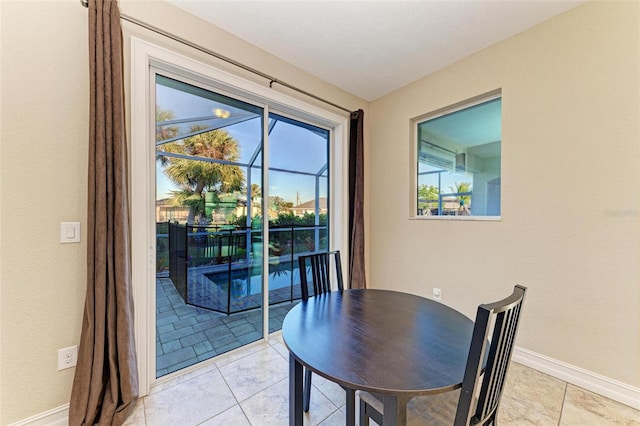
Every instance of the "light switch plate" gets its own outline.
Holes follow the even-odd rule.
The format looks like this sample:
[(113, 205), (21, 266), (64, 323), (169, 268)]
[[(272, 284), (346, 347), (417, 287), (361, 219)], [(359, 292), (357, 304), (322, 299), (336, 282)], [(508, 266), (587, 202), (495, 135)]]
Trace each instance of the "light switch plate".
[(60, 235), (60, 243), (80, 243), (80, 222), (61, 222)]

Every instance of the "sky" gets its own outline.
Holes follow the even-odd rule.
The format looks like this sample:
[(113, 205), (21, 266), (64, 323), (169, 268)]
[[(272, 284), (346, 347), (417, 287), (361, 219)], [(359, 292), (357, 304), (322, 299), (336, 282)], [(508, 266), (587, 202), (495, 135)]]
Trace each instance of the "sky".
[[(210, 116), (211, 120), (201, 122), (215, 125), (223, 120), (214, 118), (216, 110), (222, 115), (228, 112), (231, 116), (227, 120), (233, 120), (237, 117), (245, 117), (250, 119), (223, 128), (239, 142), (239, 163), (248, 163), (260, 145), (262, 137), (262, 126), (261, 111), (253, 106), (225, 98), (210, 92), (161, 77), (156, 87), (156, 104), (159, 109), (172, 111), (174, 119), (179, 119)], [(269, 136), (270, 149), (269, 154), (270, 167), (316, 173), (323, 167), (327, 160), (327, 139), (303, 127), (284, 121), (277, 121)], [(315, 177), (272, 171), (269, 175), (269, 195), (281, 197), (296, 204), (297, 200), (305, 202), (315, 198)], [(156, 162), (156, 193), (158, 199), (167, 198), (174, 187), (162, 170), (160, 164)], [(319, 195), (327, 197), (326, 179), (322, 179), (325, 184)], [(192, 123), (185, 123), (180, 129), (187, 132)], [(261, 183), (255, 181), (255, 176), (252, 176), (252, 183)]]

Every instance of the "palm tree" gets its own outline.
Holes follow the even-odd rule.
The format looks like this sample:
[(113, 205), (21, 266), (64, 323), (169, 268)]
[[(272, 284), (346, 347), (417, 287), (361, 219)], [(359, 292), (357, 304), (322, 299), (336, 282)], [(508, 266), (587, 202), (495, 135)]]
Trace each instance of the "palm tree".
[(254, 183), (254, 184), (251, 185), (251, 192), (250, 196), (252, 201), (256, 199), (256, 198), (260, 198), (262, 196), (261, 189), (259, 185)]
[(156, 141), (161, 141), (176, 137), (180, 129), (176, 126), (170, 125), (164, 125), (161, 123), (175, 119), (175, 114), (169, 110), (165, 110), (158, 106), (156, 106)]
[[(173, 142), (161, 145), (158, 150), (158, 159), (165, 168), (165, 174), (179, 189), (173, 192), (173, 204), (189, 207), (188, 224), (193, 224), (196, 215), (205, 216), (205, 204), (204, 195), (206, 191), (213, 191), (218, 194), (226, 193), (241, 189), (244, 181), (244, 174), (239, 166), (213, 162), (180, 158), (162, 155), (163, 152), (233, 162), (237, 161), (239, 157), (238, 142), (224, 130), (216, 129)], [(204, 126), (195, 125), (191, 127), (190, 133), (206, 130)]]
[[(464, 182), (460, 183), (455, 182), (455, 187), (448, 187), (453, 193), (458, 194), (472, 192), (472, 184), (468, 182)], [(466, 205), (467, 207), (470, 205), (471, 197), (470, 195), (465, 195), (463, 196), (457, 196), (456, 199), (461, 205)]]
[[(260, 185), (253, 183), (251, 186), (249, 197), (251, 198), (252, 211), (247, 214), (253, 218), (253, 211), (256, 210), (260, 215), (262, 202), (261, 201), (262, 194)], [(261, 202), (257, 202), (258, 199)]]

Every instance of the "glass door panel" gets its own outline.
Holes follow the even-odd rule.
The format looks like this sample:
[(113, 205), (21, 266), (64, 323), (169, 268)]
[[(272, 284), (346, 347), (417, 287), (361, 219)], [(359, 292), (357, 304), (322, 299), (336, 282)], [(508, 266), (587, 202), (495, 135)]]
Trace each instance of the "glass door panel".
[(269, 194), (268, 207), (269, 229), (269, 261), (268, 282), (270, 311), (269, 328), (270, 332), (280, 329), (285, 315), (300, 300), (300, 272), (298, 268), (298, 255), (328, 250), (329, 244), (328, 240), (329, 154), (329, 131), (324, 129), (276, 114), (269, 114)]
[[(155, 78), (156, 210), (157, 247), (156, 376), (160, 377), (196, 363), (263, 338), (263, 320), (267, 317), (269, 332), (280, 330), (285, 314), (300, 300), (300, 273), (298, 266), (298, 255), (329, 250), (329, 157), (330, 131), (283, 115), (269, 114), (266, 133), (264, 123), (265, 109), (177, 79), (158, 71)], [(268, 200), (263, 199), (265, 172), (269, 180)], [(268, 235), (263, 235), (263, 221), (268, 220)], [(263, 155), (263, 149), (269, 146), (269, 156)], [(268, 168), (263, 162), (266, 156), (269, 160)], [(269, 291), (266, 301), (263, 289)]]
[(156, 73), (156, 204), (157, 244), (156, 377), (161, 376), (263, 338), (262, 283), (262, 183), (263, 109), (259, 107)]

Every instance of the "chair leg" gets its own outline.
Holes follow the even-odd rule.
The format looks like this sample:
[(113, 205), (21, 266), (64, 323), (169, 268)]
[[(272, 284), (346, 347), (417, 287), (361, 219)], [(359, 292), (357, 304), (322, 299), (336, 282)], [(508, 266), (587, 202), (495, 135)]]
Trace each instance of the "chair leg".
[(305, 368), (305, 375), (303, 389), (303, 412), (309, 412), (310, 402), (311, 382), (311, 378), (312, 374), (311, 370)]
[(366, 412), (366, 404), (364, 401), (360, 400), (359, 405), (359, 425), (362, 426), (369, 426), (369, 417)]
[(360, 402), (361, 406), (361, 412), (364, 412), (364, 416), (367, 426), (369, 423), (369, 419), (373, 419), (378, 425), (384, 425), (384, 418), (383, 414), (374, 408), (373, 406), (366, 402), (361, 400)]

